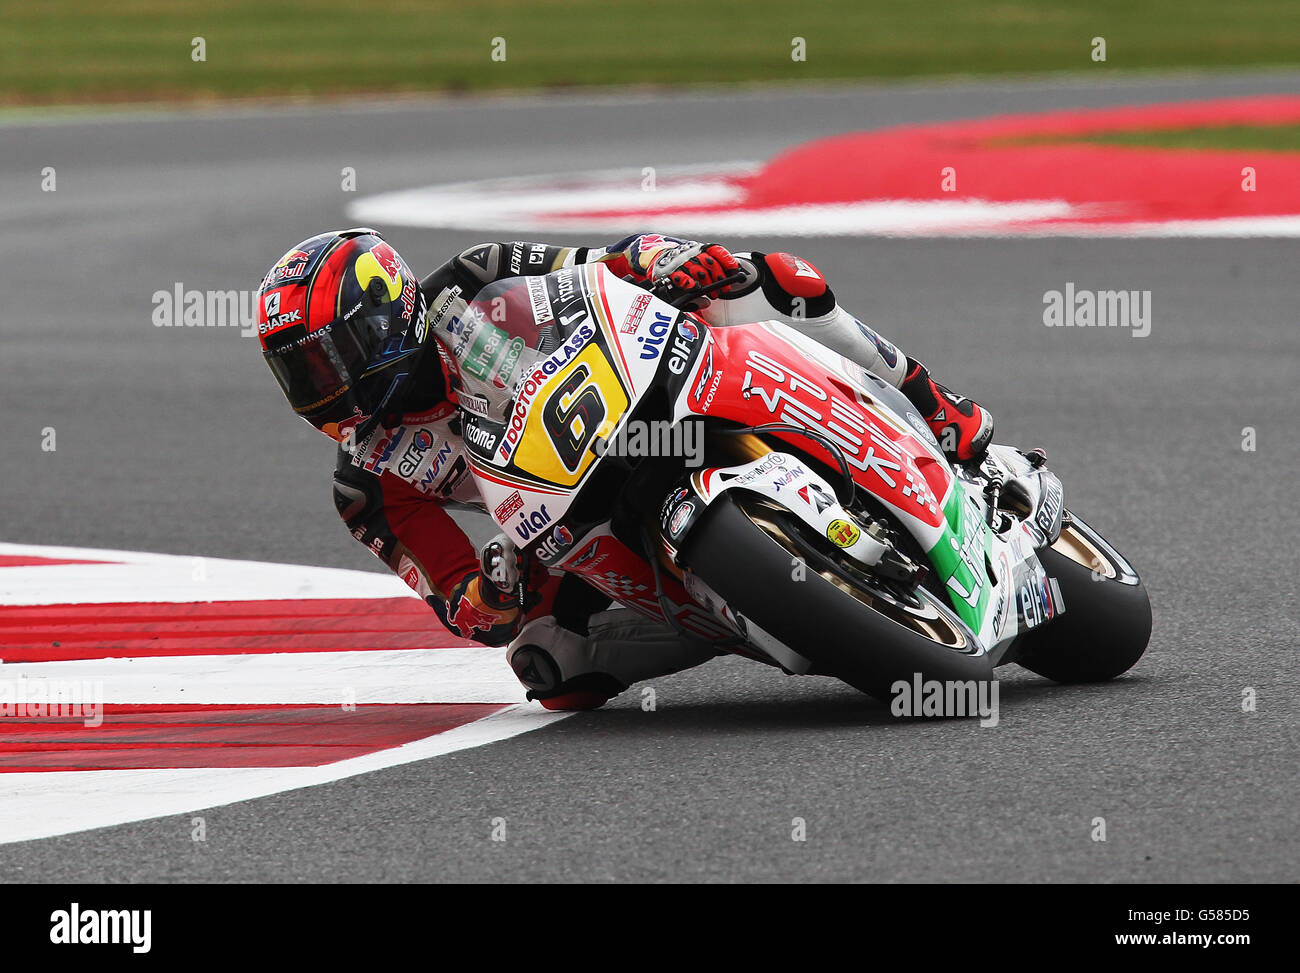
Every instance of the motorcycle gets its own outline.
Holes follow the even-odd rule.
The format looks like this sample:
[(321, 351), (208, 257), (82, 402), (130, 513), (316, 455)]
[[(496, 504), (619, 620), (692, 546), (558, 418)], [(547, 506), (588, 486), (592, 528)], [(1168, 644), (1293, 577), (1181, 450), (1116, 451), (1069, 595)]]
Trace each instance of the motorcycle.
[(487, 509), (526, 561), (578, 576), (616, 601), (679, 631), (792, 674), (828, 674), (883, 700), (899, 680), (989, 681), (996, 667), (1012, 662), (1067, 684), (1111, 679), (1129, 669), (1144, 653), (1152, 627), (1149, 600), (1135, 569), (1108, 541), (1064, 505), (1061, 480), (1047, 468), (1045, 452), (993, 444), (979, 463), (950, 463), (914, 406), (888, 383), (793, 329), (772, 321), (719, 328), (594, 264), (492, 283), (456, 314), (445, 304), (428, 322), (458, 386), (472, 470)]

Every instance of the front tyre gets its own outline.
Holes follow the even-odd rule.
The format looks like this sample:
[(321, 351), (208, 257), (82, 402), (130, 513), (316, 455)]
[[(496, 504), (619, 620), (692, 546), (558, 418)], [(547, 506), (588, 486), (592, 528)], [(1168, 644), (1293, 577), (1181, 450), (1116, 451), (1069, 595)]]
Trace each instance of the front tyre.
[(1073, 515), (1067, 515), (1060, 538), (1050, 547), (1037, 552), (1045, 571), (1057, 580), (1063, 595), (1065, 611), (1060, 618), (1016, 638), (1007, 659), (1060, 683), (1084, 683), (1110, 680), (1130, 669), (1143, 655), (1151, 638), (1152, 618), (1148, 594), (1130, 564), (1092, 528)]
[(890, 589), (870, 575), (792, 515), (766, 500), (739, 493), (719, 498), (689, 536), (682, 561), (737, 613), (815, 664), (815, 672), (836, 677), (881, 700), (888, 700), (895, 681), (911, 682), (918, 673), (922, 680), (987, 682), (995, 678), (989, 659), (969, 631), (937, 596), (922, 588), (910, 593)]

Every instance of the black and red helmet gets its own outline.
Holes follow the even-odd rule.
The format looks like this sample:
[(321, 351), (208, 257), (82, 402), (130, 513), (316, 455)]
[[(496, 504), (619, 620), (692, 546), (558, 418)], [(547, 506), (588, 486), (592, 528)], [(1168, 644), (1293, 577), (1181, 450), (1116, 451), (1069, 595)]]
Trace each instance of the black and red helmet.
[(402, 257), (373, 229), (360, 228), (317, 235), (289, 250), (265, 276), (258, 293), (258, 332), (264, 356), (294, 410), (314, 427), (337, 441), (360, 440), (397, 397), (424, 336), (425, 299), (418, 280)]

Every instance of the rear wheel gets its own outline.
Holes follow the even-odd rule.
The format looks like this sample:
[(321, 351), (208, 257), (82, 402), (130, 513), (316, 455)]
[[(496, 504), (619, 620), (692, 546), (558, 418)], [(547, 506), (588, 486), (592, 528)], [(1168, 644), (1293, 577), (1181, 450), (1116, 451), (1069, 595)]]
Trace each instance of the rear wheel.
[(737, 613), (815, 664), (815, 672), (837, 677), (878, 699), (887, 700), (897, 680), (988, 681), (994, 678), (993, 667), (967, 629), (941, 599), (923, 588), (908, 592), (874, 577), (782, 508), (759, 497), (738, 493), (719, 498), (690, 536), (682, 555), (685, 564)]
[(1059, 539), (1050, 547), (1037, 552), (1045, 571), (1059, 582), (1066, 612), (1058, 618), (1017, 638), (1008, 654), (1009, 660), (1059, 683), (1083, 683), (1109, 680), (1128, 670), (1142, 657), (1148, 645), (1152, 624), (1149, 598), (1137, 574), (1120, 553), (1084, 522), (1068, 514)]

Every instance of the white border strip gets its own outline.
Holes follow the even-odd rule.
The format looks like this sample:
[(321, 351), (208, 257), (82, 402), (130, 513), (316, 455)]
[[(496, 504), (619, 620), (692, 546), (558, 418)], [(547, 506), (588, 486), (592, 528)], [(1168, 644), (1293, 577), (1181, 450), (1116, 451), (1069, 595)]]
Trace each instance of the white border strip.
[(0, 555), (105, 561), (111, 563), (0, 567), (0, 612), (4, 606), (59, 604), (91, 604), (125, 602), (189, 603), (254, 600), (419, 597), (394, 574), (287, 564), (124, 551), (0, 543)]
[(506, 663), (504, 649), (479, 646), (422, 649), (143, 657), (0, 663), (0, 701), (16, 704), (20, 686), (44, 683), (52, 694), (56, 687), (79, 686), (84, 697), (106, 704), (271, 705), (342, 705), (346, 703), (522, 703), (526, 693)]
[(652, 191), (643, 186), (641, 172), (627, 169), (453, 183), (381, 194), (360, 199), (347, 207), (348, 218), (355, 223), (511, 233), (587, 233), (621, 237), (638, 230), (700, 236), (1013, 238), (1017, 237), (1224, 238), (1300, 236), (1300, 214), (1138, 223), (1087, 223), (1080, 220), (1096, 211), (1096, 205), (1076, 206), (1060, 199), (1027, 199), (1008, 202), (975, 199), (923, 200), (875, 198), (835, 204), (807, 204), (747, 208), (736, 180), (757, 170), (759, 163), (738, 160), (732, 163), (659, 169)]

